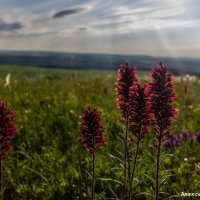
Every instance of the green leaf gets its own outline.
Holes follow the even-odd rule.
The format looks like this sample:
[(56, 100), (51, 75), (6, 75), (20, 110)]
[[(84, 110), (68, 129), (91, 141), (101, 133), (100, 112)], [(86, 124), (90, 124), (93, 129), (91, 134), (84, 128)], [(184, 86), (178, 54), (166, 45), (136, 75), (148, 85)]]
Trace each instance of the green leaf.
[(120, 199), (112, 189), (109, 185), (109, 189), (113, 195), (114, 195), (116, 199), (114, 200), (120, 200)]
[(25, 165), (22, 167), (25, 168), (38, 175), (44, 180), (47, 182), (48, 182), (48, 179), (39, 172)]
[(118, 157), (111, 154), (107, 154), (111, 157), (109, 158), (112, 158), (119, 161), (121, 163), (125, 162), (124, 161)]
[(122, 182), (115, 179), (109, 178), (97, 178), (98, 180), (105, 181), (110, 181), (115, 182), (121, 185), (123, 185), (123, 183)]

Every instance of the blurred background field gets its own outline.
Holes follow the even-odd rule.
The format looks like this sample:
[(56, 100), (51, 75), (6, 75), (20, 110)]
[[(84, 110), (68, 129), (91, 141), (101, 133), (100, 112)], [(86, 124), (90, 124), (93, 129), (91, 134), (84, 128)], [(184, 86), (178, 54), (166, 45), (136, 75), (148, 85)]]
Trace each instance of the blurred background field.
[[(89, 169), (89, 159), (88, 152), (84, 149), (80, 143), (79, 124), (79, 117), (87, 105), (94, 107), (98, 107), (101, 113), (106, 129), (108, 145), (101, 148), (98, 153), (97, 170), (101, 178), (105, 178), (105, 180), (97, 180), (97, 188), (96, 186), (97, 199), (103, 199), (115, 197), (112, 190), (116, 192), (116, 195), (120, 193), (120, 184), (116, 181), (108, 180), (108, 178), (119, 180), (121, 179), (121, 170), (118, 169), (120, 164), (113, 159), (111, 155), (117, 155), (117, 150), (122, 150), (118, 135), (122, 132), (119, 122), (119, 112), (116, 105), (115, 84), (117, 71), (113, 70), (59, 70), (28, 67), (10, 66), (0, 65), (0, 99), (6, 102), (7, 107), (15, 109), (18, 127), (18, 133), (13, 140), (13, 151), (10, 152), (4, 163), (5, 171), (5, 188), (4, 195), (5, 199), (61, 199), (85, 199), (88, 192), (86, 188), (85, 182), (89, 181), (87, 174), (82, 168)], [(166, 158), (164, 165), (165, 172), (174, 174), (166, 182), (161, 190), (172, 195), (180, 195), (181, 192), (199, 192), (200, 184), (199, 176), (200, 174), (200, 144), (194, 134), (195, 131), (200, 131), (200, 95), (199, 91), (200, 83), (200, 79), (189, 76), (175, 77), (175, 87), (177, 94), (177, 99), (174, 106), (179, 110), (179, 116), (175, 122), (170, 134), (178, 134), (184, 131), (193, 134), (192, 138), (180, 139), (181, 145), (175, 149), (175, 155), (172, 162), (171, 157)], [(134, 192), (151, 192), (152, 186), (151, 180), (143, 174), (154, 177), (153, 169), (151, 168), (153, 161), (149, 155), (152, 151), (151, 144), (154, 135), (150, 134), (143, 140), (142, 147), (141, 165), (137, 173), (138, 180), (142, 180), (136, 188)], [(149, 79), (148, 75), (150, 72), (144, 72), (140, 71), (138, 75), (142, 82)], [(9, 72), (11, 74), (10, 83), (5, 87), (5, 79)], [(143, 195), (139, 195), (137, 199), (149, 199)], [(171, 149), (165, 150), (171, 153)]]

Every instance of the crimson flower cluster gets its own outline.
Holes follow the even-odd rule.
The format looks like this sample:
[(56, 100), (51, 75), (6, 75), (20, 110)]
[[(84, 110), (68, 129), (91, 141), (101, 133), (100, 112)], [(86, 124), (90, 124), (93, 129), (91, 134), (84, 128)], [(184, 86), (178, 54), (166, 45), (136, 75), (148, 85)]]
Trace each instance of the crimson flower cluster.
[(127, 65), (121, 65), (119, 70), (118, 71), (118, 76), (116, 84), (116, 92), (118, 97), (117, 101), (118, 103), (118, 107), (121, 113), (121, 121), (127, 121), (129, 113), (129, 97), (130, 89), (133, 84), (133, 83), (137, 82), (137, 79), (135, 69), (134, 67), (129, 68), (128, 63), (125, 64)]
[(149, 133), (149, 128), (148, 128), (150, 121), (149, 113), (150, 113), (149, 109), (148, 98), (148, 94), (147, 89), (148, 85), (140, 86), (140, 85), (137, 81), (137, 83), (133, 85), (130, 89), (130, 96), (129, 94), (130, 101), (129, 106), (129, 110), (130, 120), (129, 118), (130, 129), (133, 134), (140, 139), (142, 139), (145, 135)]
[(88, 107), (87, 107), (81, 117), (80, 127), (80, 131), (82, 135), (83, 139), (82, 140), (83, 146), (88, 149), (91, 154), (94, 154), (97, 148), (103, 145), (107, 144), (107, 143), (104, 138), (105, 136), (104, 130), (104, 126), (101, 121), (101, 118), (97, 109), (96, 108), (92, 110)]
[(7, 153), (11, 148), (11, 145), (7, 142), (11, 139), (12, 139), (17, 132), (17, 130), (16, 121), (14, 117), (13, 118), (14, 111), (5, 107), (5, 103), (2, 101), (0, 101), (0, 160), (4, 160)]
[(172, 75), (167, 73), (167, 67), (160, 62), (159, 62), (157, 67), (153, 67), (152, 70), (151, 76), (153, 80), (150, 84), (150, 108), (152, 116), (152, 121), (153, 127), (156, 133), (157, 133), (157, 137), (162, 137), (167, 134), (168, 134), (168, 129), (171, 125), (174, 118), (176, 114), (176, 109), (173, 108), (172, 104), (175, 98), (175, 94), (173, 90)]

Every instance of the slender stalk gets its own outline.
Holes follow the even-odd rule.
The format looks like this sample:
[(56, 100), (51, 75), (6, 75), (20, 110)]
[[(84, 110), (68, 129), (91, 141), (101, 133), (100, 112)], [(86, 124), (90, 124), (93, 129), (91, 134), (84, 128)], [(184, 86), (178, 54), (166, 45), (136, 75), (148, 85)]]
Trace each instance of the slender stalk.
[(156, 195), (155, 198), (157, 200), (159, 199), (159, 180), (160, 176), (159, 178), (160, 163), (160, 158), (161, 148), (162, 136), (162, 132), (160, 132), (158, 142), (157, 158), (156, 165), (156, 180), (155, 195)]
[(92, 187), (91, 185), (92, 189), (92, 196), (91, 200), (95, 200), (95, 151), (92, 155)]
[(4, 161), (0, 160), (0, 200), (3, 200), (3, 162)]
[(135, 145), (137, 145), (134, 158), (133, 163), (133, 168), (130, 181), (130, 189), (129, 200), (131, 200), (132, 196), (132, 185), (135, 172), (136, 167), (137, 159), (139, 153), (140, 143), (140, 138), (138, 135), (137, 140), (137, 144)]
[[(129, 120), (127, 116), (126, 120), (125, 129), (124, 145), (124, 165), (123, 178), (124, 176), (123, 188), (121, 197), (122, 199), (124, 195), (124, 191), (125, 193), (126, 191), (127, 177), (127, 159), (129, 163), (128, 148), (128, 128), (129, 124), (128, 122)], [(130, 171), (130, 167), (128, 170), (129, 171)]]
[(130, 185), (131, 173), (130, 158), (129, 150), (128, 145), (128, 136), (129, 122), (129, 117), (127, 120), (126, 134), (127, 136), (126, 141), (126, 145), (127, 149), (126, 147), (127, 154), (126, 152), (127, 156), (127, 169), (128, 171), (127, 174), (128, 172), (127, 177), (127, 183), (128, 181)]
[(79, 168), (78, 167), (79, 171), (79, 177), (78, 181), (79, 193), (80, 199), (83, 199), (82, 188), (81, 182), (83, 179), (83, 172), (82, 165), (81, 161), (79, 148), (78, 147), (77, 154), (78, 158)]
[(175, 149), (173, 148), (171, 148), (171, 152), (173, 156), (171, 158), (171, 168), (173, 172), (174, 164), (174, 155)]

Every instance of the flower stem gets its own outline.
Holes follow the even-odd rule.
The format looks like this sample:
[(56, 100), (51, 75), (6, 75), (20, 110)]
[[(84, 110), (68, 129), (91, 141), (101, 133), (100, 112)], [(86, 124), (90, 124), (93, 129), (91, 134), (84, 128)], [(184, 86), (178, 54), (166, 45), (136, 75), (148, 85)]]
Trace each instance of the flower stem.
[(0, 200), (3, 200), (3, 162), (4, 161), (0, 160)]
[(161, 148), (162, 136), (162, 132), (160, 132), (158, 142), (157, 156), (156, 167), (156, 180), (155, 195), (156, 195), (155, 198), (157, 200), (159, 199), (159, 177), (160, 163), (160, 158)]
[[(127, 116), (126, 120), (125, 129), (124, 145), (124, 165), (123, 178), (124, 176), (123, 188), (121, 196), (121, 198), (124, 198), (124, 192), (126, 193), (127, 178), (127, 159), (129, 162), (128, 149), (128, 127), (129, 125), (128, 120), (129, 120)], [(131, 170), (129, 169), (128, 169), (129, 172)]]
[(132, 198), (132, 185), (135, 172), (136, 167), (137, 159), (139, 153), (140, 143), (140, 136), (138, 136), (137, 139), (137, 144), (135, 145), (137, 145), (135, 154), (133, 162), (133, 168), (130, 181), (130, 189), (129, 200), (133, 199)]
[(79, 172), (78, 186), (79, 188), (79, 195), (80, 199), (83, 199), (83, 194), (82, 187), (81, 183), (83, 179), (83, 171), (82, 162), (81, 161), (79, 147), (77, 150), (77, 155), (79, 166), (78, 168)]
[(92, 187), (91, 185), (92, 189), (92, 196), (91, 200), (95, 200), (95, 151), (92, 155)]

